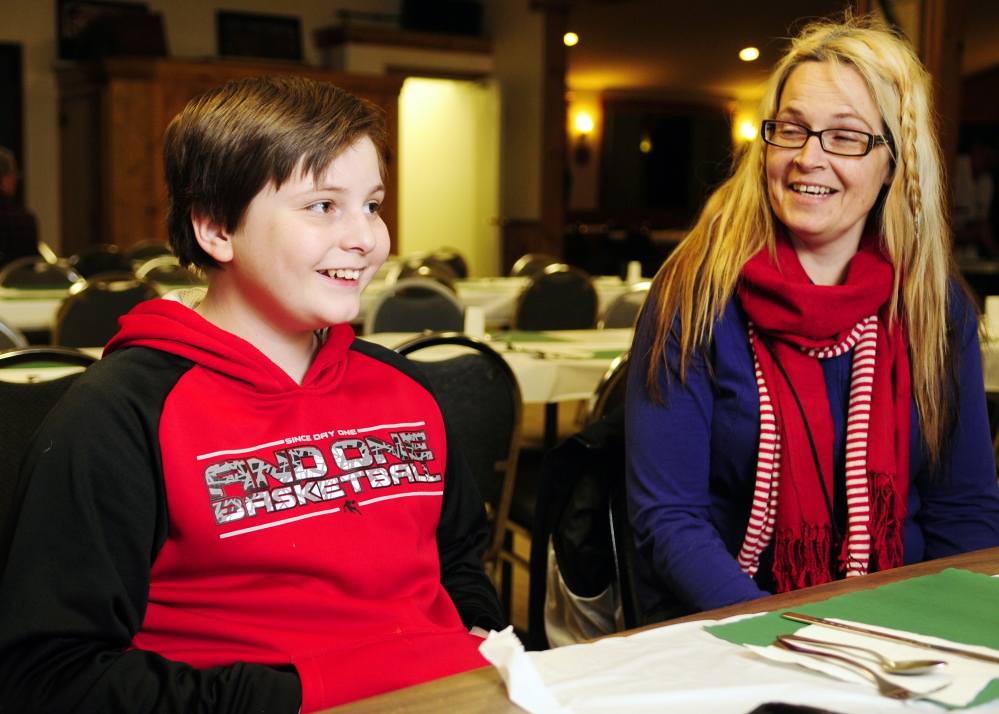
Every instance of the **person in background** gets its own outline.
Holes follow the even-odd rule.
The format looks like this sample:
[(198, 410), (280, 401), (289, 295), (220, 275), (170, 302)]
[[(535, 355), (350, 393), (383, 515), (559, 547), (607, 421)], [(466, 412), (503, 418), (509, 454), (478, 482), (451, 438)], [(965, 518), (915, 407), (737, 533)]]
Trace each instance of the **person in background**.
[(5, 264), (19, 257), (38, 254), (38, 235), (35, 217), (21, 206), (16, 199), (20, 175), (14, 153), (7, 148), (0, 146), (0, 267)]
[(849, 17), (805, 27), (773, 72), (760, 105), (761, 135), (740, 154), (732, 176), (710, 197), (690, 234), (661, 268), (639, 319), (626, 399), (627, 497), (639, 555), (637, 588), (648, 620), (704, 610), (916, 562), (999, 545), (999, 494), (985, 401), (976, 311), (952, 264), (939, 145), (934, 129), (929, 78), (908, 43), (879, 20)]
[(504, 627), (501, 606), (481, 561), (490, 533), (478, 489), (422, 373), (403, 356), (355, 338), (349, 323), (359, 312), (360, 295), (389, 253), (389, 234), (379, 214), (384, 196), (385, 125), (371, 105), (329, 84), (293, 77), (265, 77), (232, 82), (192, 100), (167, 129), (164, 145), (170, 245), (181, 263), (207, 272), (208, 289), (144, 303), (122, 318), (120, 331), (50, 414), (29, 449), (0, 552), (0, 709), (37, 714), (183, 712), (296, 714), (310, 712), (488, 664), (477, 649), (487, 631)]

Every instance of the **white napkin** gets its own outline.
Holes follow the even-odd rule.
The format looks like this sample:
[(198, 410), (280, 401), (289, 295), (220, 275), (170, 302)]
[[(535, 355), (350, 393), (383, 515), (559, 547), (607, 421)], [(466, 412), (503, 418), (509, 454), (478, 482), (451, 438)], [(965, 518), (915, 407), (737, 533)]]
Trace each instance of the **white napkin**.
[(797, 667), (779, 667), (739, 645), (718, 638), (701, 629), (714, 621), (696, 621), (539, 652), (526, 652), (511, 630), (493, 634), (480, 645), (480, 652), (500, 670), (512, 702), (533, 714), (745, 714), (766, 701), (808, 705), (832, 711), (871, 714), (900, 714), (917, 711), (941, 713), (940, 705), (928, 702), (904, 702), (880, 696), (875, 689), (828, 677), (816, 677), (813, 671)]
[(528, 657), (522, 644), (514, 633), (512, 625), (499, 632), (491, 631), (486, 639), (479, 647), (480, 653), (499, 670), (506, 685), (511, 702), (534, 714), (555, 714), (563, 711), (552, 693), (547, 689), (540, 675)]
[[(794, 634), (812, 639), (859, 646), (874, 650), (892, 659), (933, 659), (947, 662), (947, 666), (932, 674), (903, 676), (884, 674), (873, 658), (862, 652), (850, 650), (832, 650), (833, 652), (865, 664), (894, 683), (921, 693), (946, 685), (943, 689), (928, 695), (929, 699), (954, 707), (966, 706), (994, 679), (999, 678), (999, 664), (993, 664), (935, 650), (927, 649), (816, 625), (810, 625), (799, 630)], [(764, 647), (745, 645), (761, 656), (774, 661), (797, 664), (819, 671), (841, 680), (862, 682), (871, 687), (875, 686), (871, 679), (859, 671), (824, 660), (772, 646)], [(999, 651), (984, 647), (967, 645), (937, 638), (860, 623), (834, 620), (929, 643), (951, 646), (999, 657)], [(801, 643), (805, 648), (822, 649), (808, 643)]]

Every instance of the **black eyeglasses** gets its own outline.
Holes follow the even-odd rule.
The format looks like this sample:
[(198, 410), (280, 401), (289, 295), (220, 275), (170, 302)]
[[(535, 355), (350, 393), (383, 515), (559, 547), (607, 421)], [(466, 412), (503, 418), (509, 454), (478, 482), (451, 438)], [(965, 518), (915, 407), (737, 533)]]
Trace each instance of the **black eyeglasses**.
[(762, 125), (762, 134), (764, 141), (768, 144), (782, 148), (802, 148), (813, 135), (818, 137), (822, 148), (826, 153), (843, 156), (859, 157), (867, 155), (876, 146), (889, 143), (885, 137), (860, 131), (833, 128), (815, 132), (804, 126), (789, 122), (770, 120), (765, 120)]

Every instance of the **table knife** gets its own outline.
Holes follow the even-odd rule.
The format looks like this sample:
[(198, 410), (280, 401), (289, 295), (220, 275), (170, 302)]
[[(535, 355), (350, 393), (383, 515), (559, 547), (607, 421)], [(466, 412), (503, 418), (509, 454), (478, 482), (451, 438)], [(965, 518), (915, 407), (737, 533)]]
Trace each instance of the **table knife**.
[(898, 635), (890, 634), (853, 625), (836, 622), (804, 614), (789, 612), (784, 612), (780, 615), (786, 619), (804, 623), (818, 625), (852, 632), (860, 634), (903, 643), (922, 648), (935, 650), (999, 665), (999, 657), (975, 652), (951, 646), (927, 643), (919, 640)]

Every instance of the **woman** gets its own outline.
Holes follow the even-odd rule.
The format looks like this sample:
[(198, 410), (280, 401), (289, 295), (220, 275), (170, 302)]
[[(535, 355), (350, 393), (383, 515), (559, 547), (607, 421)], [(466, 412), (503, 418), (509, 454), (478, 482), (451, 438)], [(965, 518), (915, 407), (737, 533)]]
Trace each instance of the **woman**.
[(970, 550), (999, 545), (999, 494), (987, 420), (975, 309), (954, 276), (943, 196), (942, 167), (932, 117), (928, 76), (907, 44), (879, 21), (849, 18), (842, 23), (822, 22), (804, 29), (771, 77), (761, 104), (762, 136), (743, 153), (731, 178), (712, 195), (691, 233), (660, 270), (638, 324), (628, 391), (627, 430), (629, 507), (639, 554), (637, 589), (649, 620), (710, 608)]

